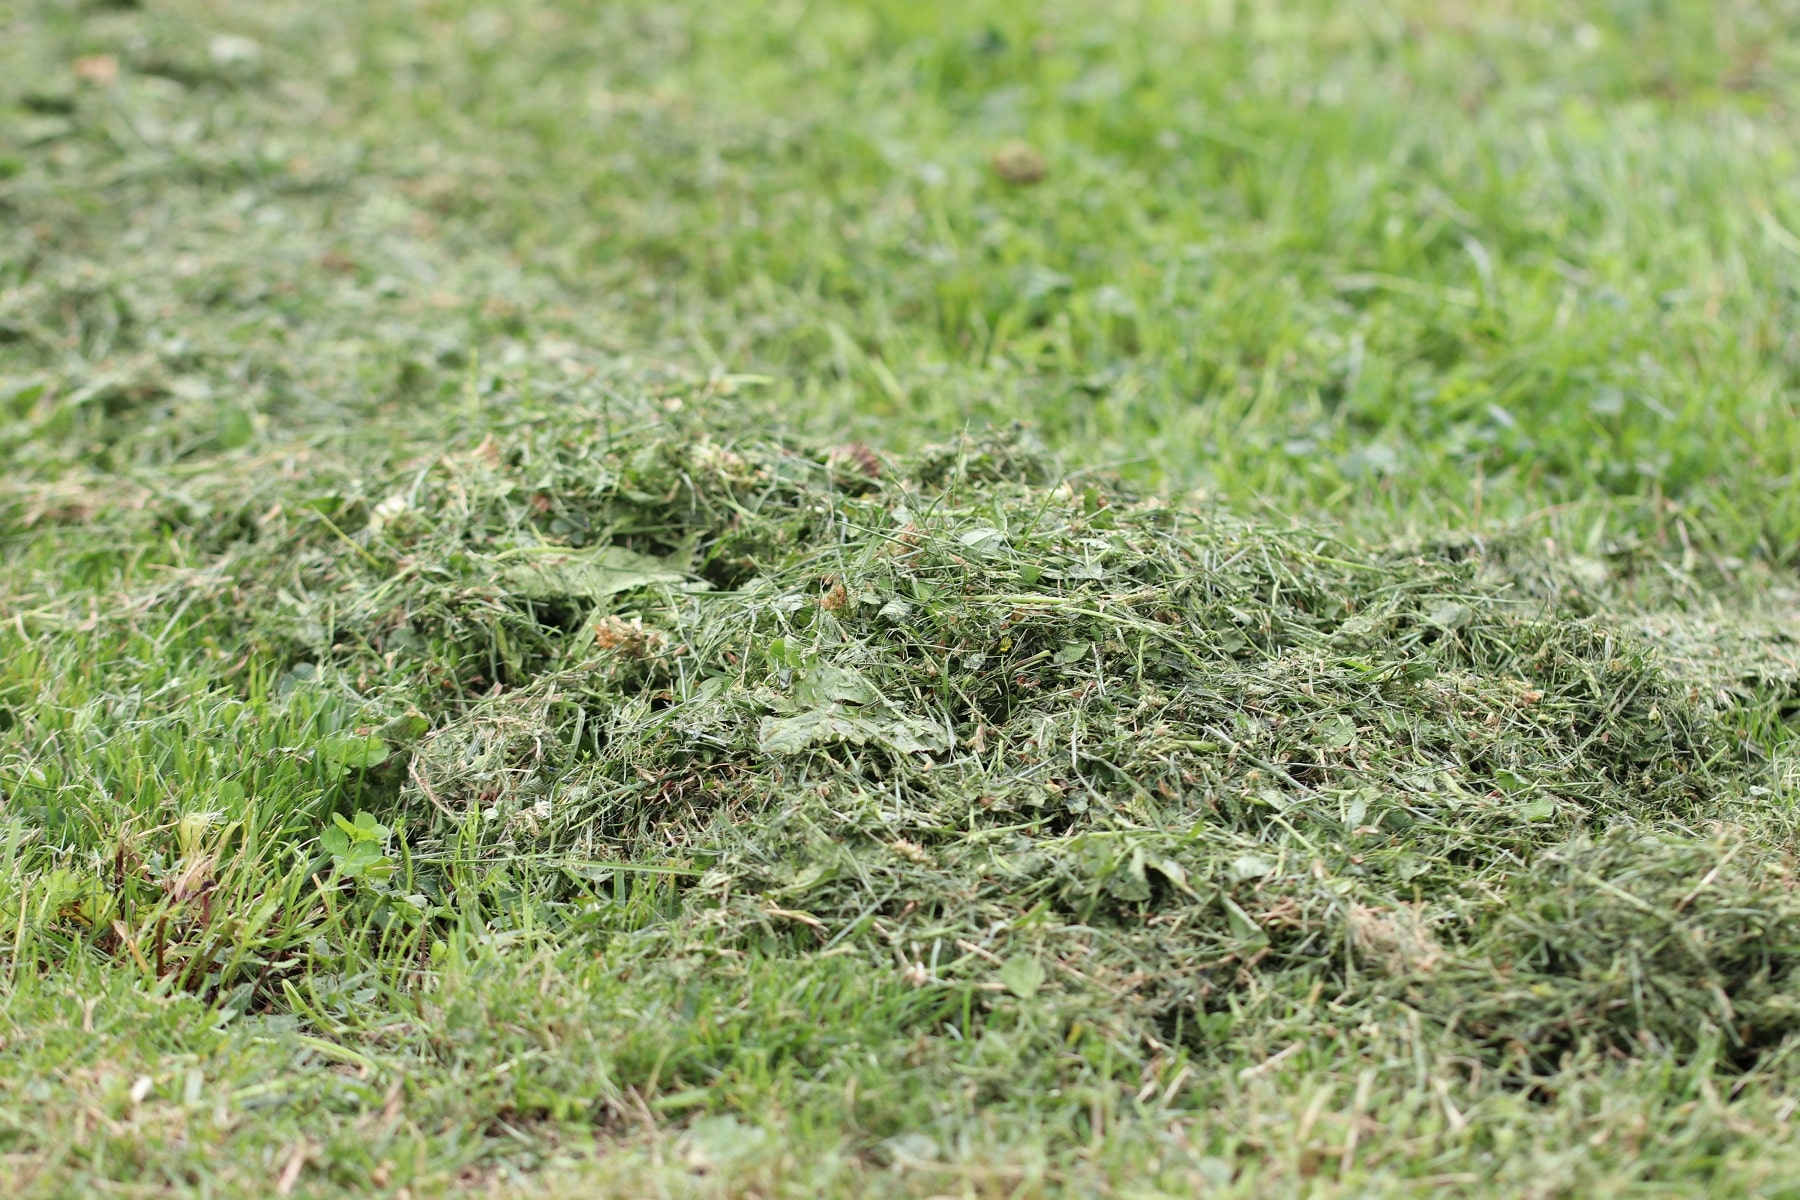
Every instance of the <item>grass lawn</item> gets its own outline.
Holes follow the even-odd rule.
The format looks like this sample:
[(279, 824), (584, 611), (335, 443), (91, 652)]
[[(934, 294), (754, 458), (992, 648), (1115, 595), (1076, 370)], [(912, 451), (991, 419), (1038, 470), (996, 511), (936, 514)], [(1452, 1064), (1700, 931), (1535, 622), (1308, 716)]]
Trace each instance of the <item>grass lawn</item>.
[(1800, 10), (1782, 0), (1127, 2), (383, 0), (8, 0), (0, 5), (0, 1191), (12, 1196), (1777, 1195), (1800, 1191), (1800, 758)]

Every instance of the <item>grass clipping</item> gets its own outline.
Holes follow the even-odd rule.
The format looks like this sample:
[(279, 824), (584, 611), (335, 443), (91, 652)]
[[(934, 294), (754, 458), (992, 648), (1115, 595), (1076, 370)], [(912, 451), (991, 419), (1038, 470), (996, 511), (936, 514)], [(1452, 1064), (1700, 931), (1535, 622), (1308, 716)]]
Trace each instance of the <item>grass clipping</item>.
[[(1016, 437), (955, 444), (895, 466), (857, 447), (827, 453), (655, 424), (628, 436), (574, 435), (548, 425), (395, 475), (404, 492), (311, 503), (328, 523), (283, 518), (235, 553), (237, 595), (280, 597), (254, 603), (260, 634), (305, 672), (335, 671), (430, 722), (395, 779), (421, 863), (458, 852), (553, 864), (555, 880), (519, 903), (620, 896), (652, 871), (670, 884), (658, 918), (608, 936), (670, 939), (670, 954), (853, 954), (915, 986), (959, 989), (979, 1006), (1030, 1005), (1109, 1032), (1119, 1044), (1201, 1054), (1267, 1031), (1306, 1004), (1401, 1005), (1452, 1028), (1471, 1054), (1547, 1065), (1567, 1049), (1703, 1048), (1751, 1060), (1791, 1032), (1800, 907), (1774, 847), (1717, 822), (1722, 794), (1746, 795), (1747, 759), (1709, 691), (1666, 673), (1643, 646), (1595, 619), (1513, 596), (1465, 555), (1374, 555), (1303, 529), (1277, 529), (1062, 482)], [(1758, 819), (1742, 798), (1732, 820)]]

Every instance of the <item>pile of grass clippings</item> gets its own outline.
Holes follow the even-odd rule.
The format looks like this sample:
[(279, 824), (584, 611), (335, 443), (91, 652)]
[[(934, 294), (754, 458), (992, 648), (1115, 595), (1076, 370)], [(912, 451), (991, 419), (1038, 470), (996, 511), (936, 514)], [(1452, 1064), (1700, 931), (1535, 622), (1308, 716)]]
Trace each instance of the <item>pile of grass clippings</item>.
[(1031, 1002), (1142, 1056), (1233, 1046), (1283, 996), (1409, 1006), (1446, 1025), (1480, 1060), (1546, 1063), (1573, 1044), (1718, 1044), (1747, 1062), (1794, 1028), (1788, 984), (1800, 914), (1781, 861), (1703, 831), (1721, 786), (1753, 769), (1718, 692), (1670, 673), (1641, 640), (1550, 597), (1523, 597), (1471, 554), (1369, 553), (1317, 533), (1138, 499), (1102, 481), (1062, 480), (1021, 434), (955, 443), (894, 463), (861, 446), (816, 448), (715, 432), (730, 422), (645, 416), (621, 430), (600, 414), (571, 411), (304, 502), (272, 505), (193, 579), (284, 673), (272, 686), (345, 704), (332, 754), (393, 795), (416, 892), (371, 896), (388, 915), (450, 910), (467, 867), (527, 858), (556, 868), (516, 904), (618, 904), (652, 880), (655, 914), (607, 937), (664, 939), (682, 952), (852, 955), (921, 987), (970, 988), (989, 1007)]

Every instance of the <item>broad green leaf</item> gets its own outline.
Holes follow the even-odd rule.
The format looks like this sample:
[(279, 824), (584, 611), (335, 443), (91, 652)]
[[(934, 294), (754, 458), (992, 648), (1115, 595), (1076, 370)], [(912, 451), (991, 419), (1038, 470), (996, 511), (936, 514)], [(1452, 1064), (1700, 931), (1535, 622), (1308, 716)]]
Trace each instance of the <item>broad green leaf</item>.
[(667, 567), (661, 560), (612, 545), (579, 549), (545, 546), (514, 550), (496, 560), (500, 582), (509, 592), (522, 598), (542, 600), (571, 599), (597, 600), (649, 584), (680, 582), (685, 576)]
[(1160, 856), (1147, 859), (1147, 865), (1160, 873), (1178, 890), (1191, 897), (1198, 895), (1188, 882), (1186, 870), (1178, 861), (1166, 856)]
[(1233, 860), (1231, 867), (1231, 872), (1234, 878), (1239, 881), (1266, 877), (1274, 872), (1275, 864), (1265, 857), (1254, 854), (1244, 854)]
[(1221, 895), (1220, 901), (1226, 912), (1227, 920), (1234, 935), (1246, 943), (1257, 944), (1267, 944), (1267, 937), (1255, 920), (1230, 897)]
[(1521, 815), (1525, 820), (1534, 822), (1551, 820), (1555, 815), (1556, 807), (1554, 798), (1547, 795), (1540, 795), (1525, 805), (1519, 810)]
[(1133, 848), (1127, 853), (1118, 853), (1110, 865), (1104, 880), (1107, 891), (1119, 899), (1131, 903), (1140, 903), (1149, 900), (1152, 893), (1146, 873), (1146, 858), (1141, 848)]
[(860, 705), (878, 704), (883, 698), (873, 685), (857, 672), (830, 664), (820, 663), (804, 673), (795, 689), (796, 696), (802, 703), (819, 708), (834, 701)]
[(1446, 601), (1434, 609), (1426, 618), (1429, 623), (1447, 631), (1453, 631), (1462, 627), (1471, 619), (1472, 613), (1468, 607), (1455, 601)]
[(855, 715), (836, 704), (787, 716), (766, 716), (758, 728), (758, 747), (766, 754), (789, 754), (801, 752), (816, 746), (840, 743), (859, 745), (874, 743), (899, 753), (941, 753), (949, 748), (950, 739), (941, 728), (929, 722), (908, 718), (884, 718)]
[(378, 838), (385, 838), (390, 831), (386, 826), (382, 825), (369, 813), (365, 811), (359, 811), (356, 815), (354, 823), (358, 829), (366, 832), (371, 836)]
[(816, 709), (787, 717), (765, 717), (760, 724), (758, 734), (759, 749), (766, 754), (789, 754), (801, 752), (814, 746), (846, 741), (858, 745), (866, 743), (873, 734), (871, 723), (858, 718), (850, 717), (835, 709)]
[(400, 742), (410, 742), (420, 737), (430, 729), (430, 721), (420, 713), (410, 712), (386, 722), (377, 729), (377, 734), (385, 739)]
[(779, 896), (796, 896), (804, 894), (835, 873), (830, 871), (824, 866), (816, 864), (805, 867), (797, 873), (790, 884), (772, 894)]
[(353, 821), (348, 820), (341, 815), (334, 814), (334, 821), (340, 830), (354, 841), (379, 841), (385, 839), (392, 832), (389, 828), (377, 822), (373, 816), (365, 811), (359, 811)]
[(993, 557), (1005, 551), (1008, 540), (1000, 530), (989, 527), (979, 527), (966, 531), (958, 536), (958, 540), (962, 545), (982, 557)]
[(1356, 740), (1356, 725), (1352, 719), (1342, 714), (1334, 714), (1321, 719), (1313, 729), (1313, 741), (1320, 745), (1335, 748), (1342, 748), (1350, 745)]
[(382, 738), (341, 733), (328, 736), (320, 741), (317, 751), (321, 760), (338, 768), (340, 774), (374, 767), (386, 761), (390, 753), (387, 743)]
[(1038, 993), (1046, 979), (1045, 969), (1035, 957), (1015, 956), (1007, 959), (998, 971), (998, 979), (1014, 996), (1028, 1001)]

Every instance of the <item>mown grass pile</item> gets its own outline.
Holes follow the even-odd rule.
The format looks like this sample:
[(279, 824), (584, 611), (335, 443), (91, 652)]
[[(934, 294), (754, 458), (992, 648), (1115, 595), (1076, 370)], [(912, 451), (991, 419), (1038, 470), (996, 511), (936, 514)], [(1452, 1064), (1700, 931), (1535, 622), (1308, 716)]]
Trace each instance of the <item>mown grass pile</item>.
[[(478, 824), (483, 844), (567, 854), (594, 880), (647, 863), (705, 872), (681, 891), (683, 917), (721, 951), (745, 944), (838, 948), (921, 984), (953, 980), (1034, 997), (1046, 987), (1147, 1055), (1177, 1047), (1208, 1055), (1256, 970), (1265, 985), (1350, 995), (1382, 981), (1419, 985), (1470, 956), (1499, 972), (1535, 958), (1536, 973), (1481, 1000), (1465, 980), (1454, 1003), (1483, 1011), (1470, 1031), (1549, 1061), (1575, 1041), (1645, 1030), (1688, 1046), (1709, 1034), (1753, 1051), (1789, 1030), (1781, 1003), (1794, 915), (1779, 880), (1751, 888), (1746, 928), (1640, 964), (1655, 998), (1624, 1007), (1574, 943), (1629, 944), (1612, 921), (1657, 942), (1696, 936), (1660, 905), (1608, 886), (1530, 950), (1507, 925), (1514, 888), (1540, 898), (1580, 885), (1548, 847), (1639, 829), (1629, 855), (1568, 851), (1604, 878), (1632, 864), (1662, 888), (1694, 886), (1715, 863), (1703, 849), (1650, 836), (1703, 814), (1745, 754), (1696, 687), (1662, 673), (1629, 636), (1514, 597), (1466, 563), (1366, 554), (1305, 530), (1281, 531), (1119, 496), (1098, 485), (1044, 487), (1045, 465), (1006, 442), (953, 446), (893, 470), (857, 448), (824, 454), (668, 432), (619, 446), (553, 430), (380, 503), (367, 544), (324, 546), (329, 561), (297, 575), (338, 623), (311, 627), (318, 659), (348, 642), (395, 671), (435, 644), (441, 690), (496, 688), (420, 746), (405, 799)], [(1559, 1012), (1539, 983), (1579, 981)], [(580, 546), (545, 539), (550, 529), (586, 531)], [(417, 581), (383, 589), (385, 561)]]
[(1792, 583), (1791, 213), (1780, 57), (1733, 57), (1792, 21), (1765, 5), (1593, 13), (1544, 3), (1479, 17), (1410, 5), (953, 8), (505, 4), (90, 7), (44, 0), (0, 21), (0, 1191), (58, 1196), (115, 1187), (165, 1193), (1130, 1194), (1598, 1193), (1658, 1185), (1760, 1195), (1793, 1177), (1800, 1001), (1792, 736), (1800, 688)]
[[(1491, 917), (1479, 901), (1569, 837), (1694, 818), (1740, 769), (1743, 752), (1694, 687), (1663, 675), (1628, 636), (1510, 596), (1467, 564), (1366, 554), (1304, 530), (1280, 531), (1109, 494), (1101, 485), (1044, 487), (1045, 465), (1006, 442), (947, 447), (898, 475), (859, 448), (823, 455), (668, 431), (616, 444), (551, 428), (376, 503), (359, 540), (315, 542), (316, 563), (279, 541), (252, 551), (263, 564), (291, 562), (301, 624), (275, 620), (320, 665), (365, 647), (335, 669), (424, 674), (404, 695), (493, 692), (425, 738), (405, 798), (478, 823), (484, 844), (540, 848), (586, 861), (706, 866), (687, 903), (723, 946), (776, 933), (860, 951), (926, 978), (985, 978), (1019, 955), (1091, 1000), (1111, 993), (1136, 1038), (1206, 1029), (1253, 964), (1341, 987), (1354, 977), (1357, 940), (1383, 942), (1385, 920), (1464, 942)], [(1686, 1037), (1718, 1024), (1715, 1000), (1674, 983)]]
[[(1361, 1047), (1389, 1021), (1410, 1021), (1471, 1095), (1553, 1092), (1572, 1055), (1716, 1062), (1728, 1074), (1785, 1062), (1794, 1032), (1800, 904), (1780, 843), (1741, 830), (1784, 826), (1742, 702), (1695, 675), (1677, 673), (1570, 587), (1518, 588), (1521, 565), (1450, 548), (1369, 552), (1320, 533), (1137, 497), (1099, 476), (1068, 478), (1018, 433), (934, 447), (909, 459), (769, 439), (704, 395), (686, 408), (505, 404), (513, 418), (481, 440), (350, 475), (323, 465), (245, 490), (236, 471), (198, 481), (183, 503), (209, 515), (178, 536), (206, 557), (89, 626), (170, 613), (207, 649), (204, 743), (250, 737), (271, 716), (301, 735), (252, 742), (233, 777), (147, 831), (110, 843), (87, 798), (180, 767), (165, 724), (135, 752), (10, 699), (14, 744), (40, 747), (13, 794), (49, 846), (79, 844), (32, 908), (42, 965), (87, 946), (232, 1013), (296, 1012), (348, 1032), (370, 1021), (369, 958), (403, 1007), (435, 1008), (458, 924), (591, 947), (619, 985), (715, 1035), (657, 1049), (648, 1073), (615, 1023), (654, 1020), (638, 1007), (609, 1011), (608, 1067), (518, 1080), (506, 1108), (518, 1117), (629, 1120), (638, 1090), (659, 1111), (714, 1106), (750, 1041), (693, 994), (762, 969), (887, 981), (886, 1029), (970, 1044), (965, 1102), (976, 1109), (1099, 1083), (1180, 1107), (1305, 1031)], [(830, 1073), (843, 1051), (766, 1028), (794, 1068)], [(169, 519), (127, 505), (86, 519), (132, 526)], [(293, 849), (281, 889), (252, 899), (259, 875)], [(264, 829), (271, 788), (306, 799)], [(360, 1035), (372, 1049), (393, 1035), (379, 1020)]]

